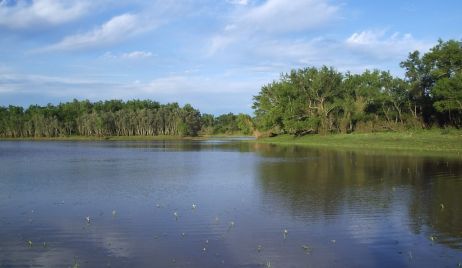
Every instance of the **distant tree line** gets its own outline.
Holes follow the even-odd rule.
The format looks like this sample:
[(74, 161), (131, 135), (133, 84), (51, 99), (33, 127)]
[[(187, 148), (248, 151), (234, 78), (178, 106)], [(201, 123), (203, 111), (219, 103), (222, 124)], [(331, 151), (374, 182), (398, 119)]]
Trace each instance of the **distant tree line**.
[(375, 70), (371, 71), (367, 70), (361, 74), (341, 73), (330, 67), (297, 69), (282, 75), (280, 79), (262, 87), (258, 95), (254, 97), (255, 121), (259, 129), (271, 134), (287, 134), (302, 135), (308, 133), (348, 133), (356, 131), (368, 132), (390, 130), (396, 131), (408, 128), (426, 128), (434, 126), (444, 127), (449, 126), (460, 128), (462, 124), (462, 43), (454, 40), (444, 42), (440, 40), (430, 51), (422, 55), (417, 51), (410, 53), (407, 59), (399, 64), (405, 71), (404, 79), (392, 76), (389, 72)]
[(151, 136), (160, 135), (183, 136), (196, 136), (200, 134), (210, 135), (215, 134), (252, 134), (253, 124), (251, 117), (243, 114), (235, 115), (231, 113), (216, 117), (210, 114), (201, 114), (198, 110), (187, 104), (181, 108), (177, 103), (163, 104), (149, 100), (133, 100), (125, 102), (120, 100), (114, 100), (94, 102), (73, 100), (75, 101), (60, 104), (43, 106), (33, 105), (25, 109), (19, 106), (0, 107), (0, 137), (48, 137), (71, 136)]
[(388, 130), (397, 131), (411, 128), (448, 127), (462, 128), (462, 42), (453, 40), (445, 42), (440, 40), (430, 51), (422, 55), (417, 51), (410, 53), (407, 59), (399, 64), (405, 71), (405, 78), (394, 77), (388, 72), (376, 70), (371, 71), (367, 70), (361, 74), (341, 73), (330, 67), (297, 69), (282, 75), (279, 80), (263, 86), (254, 101), (255, 118), (245, 114), (225, 114), (218, 116), (202, 113), (188, 104), (181, 108), (177, 103), (163, 104), (149, 100), (134, 100), (128, 101), (114, 100), (94, 102), (75, 100), (71, 102), (44, 106), (33, 105), (25, 109), (19, 106), (0, 107), (0, 137), (39, 137), (80, 136), (151, 136), (160, 135), (189, 136), (223, 134), (254, 134), (256, 130), (270, 135), (285, 134), (302, 135), (310, 133), (342, 133), (384, 131)]

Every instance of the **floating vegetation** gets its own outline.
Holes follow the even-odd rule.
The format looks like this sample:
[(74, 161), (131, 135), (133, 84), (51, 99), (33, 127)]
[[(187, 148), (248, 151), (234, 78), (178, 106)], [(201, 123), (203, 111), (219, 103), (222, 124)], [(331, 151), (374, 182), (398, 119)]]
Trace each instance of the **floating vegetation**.
[(76, 258), (74, 256), (74, 265), (73, 263), (72, 268), (79, 268), (80, 267), (79, 263), (78, 263)]
[(306, 254), (310, 254), (312, 250), (311, 247), (310, 247), (307, 245), (303, 245), (301, 246), (303, 250), (304, 250)]
[(234, 221), (231, 221), (229, 224), (228, 231), (230, 231), (235, 225)]
[(284, 229), (283, 232), (284, 239), (287, 239), (288, 235), (288, 230), (286, 229)]

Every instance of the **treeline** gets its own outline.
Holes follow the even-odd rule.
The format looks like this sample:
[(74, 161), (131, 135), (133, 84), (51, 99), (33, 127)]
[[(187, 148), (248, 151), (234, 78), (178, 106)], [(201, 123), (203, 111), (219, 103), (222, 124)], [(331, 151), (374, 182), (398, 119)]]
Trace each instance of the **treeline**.
[(390, 130), (396, 131), (411, 128), (427, 128), (435, 126), (443, 127), (450, 126), (460, 128), (462, 124), (462, 42), (452, 40), (445, 42), (441, 41), (423, 56), (419, 51), (412, 52), (400, 65), (405, 71), (404, 79), (392, 76), (389, 72), (375, 70), (365, 72), (361, 74), (341, 73), (332, 68), (325, 67), (294, 70), (287, 74), (283, 74), (280, 79), (262, 87), (258, 95), (254, 97), (255, 120), (258, 128), (271, 135), (284, 133), (298, 135), (309, 133), (348, 133), (356, 131), (368, 132)]
[(208, 135), (217, 134), (251, 134), (253, 130), (253, 123), (250, 116), (241, 114), (235, 115), (231, 113), (216, 117), (210, 114), (203, 114), (188, 104), (181, 108), (177, 103), (163, 104), (149, 100), (133, 100), (125, 102), (120, 100), (115, 100), (95, 102), (74, 100), (74, 101), (60, 104), (43, 106), (33, 105), (25, 109), (19, 106), (0, 107), (0, 137), (49, 137), (72, 136), (153, 136), (160, 135), (183, 136), (196, 136), (200, 134)]

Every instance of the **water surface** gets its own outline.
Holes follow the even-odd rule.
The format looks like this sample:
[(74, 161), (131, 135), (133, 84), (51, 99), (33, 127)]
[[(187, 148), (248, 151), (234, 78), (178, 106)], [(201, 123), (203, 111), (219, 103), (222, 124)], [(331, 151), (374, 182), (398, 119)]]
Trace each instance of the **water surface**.
[(264, 267), (270, 265), (274, 267), (457, 267), (462, 260), (462, 163), (460, 159), (332, 150), (256, 144), (237, 141), (211, 140), (203, 141), (105, 142), (54, 142), (0, 141), (0, 267), (67, 267), (77, 264), (81, 267)]

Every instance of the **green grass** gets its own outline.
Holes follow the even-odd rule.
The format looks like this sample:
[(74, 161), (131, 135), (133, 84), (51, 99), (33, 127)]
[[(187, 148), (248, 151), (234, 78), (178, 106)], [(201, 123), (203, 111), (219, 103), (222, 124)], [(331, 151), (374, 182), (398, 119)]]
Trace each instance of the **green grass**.
[(296, 137), (288, 135), (284, 135), (268, 138), (258, 139), (256, 143), (266, 143), (286, 145), (297, 145), (317, 147), (326, 147), (350, 149), (371, 150), (382, 151), (386, 150), (397, 151), (428, 152), (434, 152), (446, 154), (451, 154), (462, 155), (462, 131), (456, 130), (447, 131), (441, 130), (424, 130), (420, 131), (393, 132), (373, 133), (367, 133), (320, 135), (308, 135), (301, 137)]

